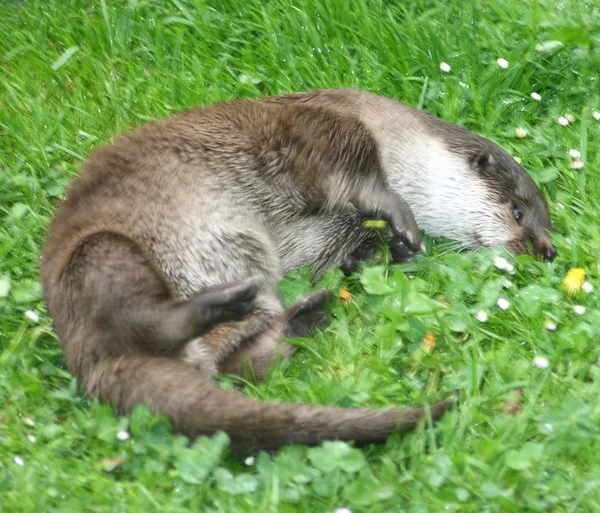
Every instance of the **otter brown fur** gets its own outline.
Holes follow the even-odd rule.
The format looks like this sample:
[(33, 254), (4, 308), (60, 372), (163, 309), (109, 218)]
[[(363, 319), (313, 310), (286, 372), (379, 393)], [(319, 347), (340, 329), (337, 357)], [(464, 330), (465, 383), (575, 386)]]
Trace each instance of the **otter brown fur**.
[[(44, 294), (69, 367), (87, 392), (127, 413), (140, 402), (169, 417), (176, 431), (192, 437), (224, 430), (236, 448), (274, 448), (287, 443), (316, 443), (323, 438), (381, 443), (391, 432), (412, 430), (425, 413), (421, 408), (376, 411), (260, 402), (218, 387), (210, 379), (217, 372), (244, 373), (249, 363), (256, 378), (264, 378), (277, 354), (291, 355), (292, 347), (280, 344), (281, 336), (307, 335), (320, 320), (325, 294), (315, 295), (285, 311), (274, 287), (286, 271), (300, 264), (331, 266), (359, 253), (374, 236), (361, 225), (364, 218), (385, 218), (392, 231), (392, 245), (418, 251), (420, 244), (419, 224), (433, 235), (449, 235), (468, 245), (497, 243), (522, 252), (530, 242), (538, 252), (552, 252), (546, 229), (550, 227), (547, 208), (532, 180), (493, 143), (398, 103), (359, 91), (316, 91), (265, 100), (234, 102), (190, 110), (127, 134), (95, 154), (72, 185), (49, 230), (42, 263)], [(472, 201), (481, 212), (466, 230), (446, 213), (427, 216), (427, 204), (444, 197), (438, 190), (455, 181), (464, 195), (451, 201)], [(446, 399), (430, 406), (433, 419), (439, 418), (454, 402)], [(517, 207), (531, 216), (525, 225), (510, 217)]]

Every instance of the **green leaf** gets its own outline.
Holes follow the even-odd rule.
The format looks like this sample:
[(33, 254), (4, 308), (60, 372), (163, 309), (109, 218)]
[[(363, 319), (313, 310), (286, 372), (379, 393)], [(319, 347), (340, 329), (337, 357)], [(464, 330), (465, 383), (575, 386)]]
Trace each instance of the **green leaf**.
[(505, 458), (505, 464), (511, 469), (519, 471), (524, 470), (529, 468), (542, 457), (543, 451), (543, 445), (531, 442), (523, 445), (523, 447), (519, 450), (511, 450), (506, 453)]
[(332, 442), (324, 442), (321, 447), (311, 448), (308, 452), (308, 458), (315, 467), (325, 473), (331, 472), (337, 469), (347, 473), (355, 473), (362, 469), (366, 463), (364, 455), (361, 451), (354, 449), (344, 442), (336, 441)]
[(530, 467), (531, 465), (530, 459), (520, 451), (515, 450), (511, 450), (506, 453), (505, 458), (505, 462), (506, 466), (514, 470), (523, 470)]
[(184, 482), (191, 484), (198, 484), (203, 482), (217, 466), (220, 462), (223, 454), (229, 443), (229, 438), (225, 433), (220, 432), (212, 437), (202, 437), (198, 438), (191, 448), (181, 448), (176, 451), (177, 460), (175, 466), (178, 471), (181, 478)]
[(130, 417), (130, 428), (132, 433), (134, 437), (142, 437), (144, 433), (148, 429), (150, 421), (152, 414), (149, 409), (146, 405), (141, 404), (135, 407)]
[(11, 208), (8, 217), (10, 221), (15, 221), (20, 219), (24, 217), (30, 210), (28, 206), (22, 203), (15, 203)]
[(119, 430), (127, 428), (127, 419), (117, 417), (112, 407), (107, 405), (98, 405), (96, 408), (94, 421), (94, 428), (96, 437), (104, 442), (111, 443), (117, 440), (116, 435)]
[(185, 25), (193, 28), (197, 30), (198, 30), (198, 27), (191, 21), (185, 18), (181, 17), (173, 16), (169, 16), (164, 19), (163, 23), (166, 25), (176, 24)]
[(311, 282), (308, 276), (309, 272), (307, 268), (300, 268), (292, 271), (282, 280), (277, 284), (278, 292), (283, 298), (286, 306), (290, 306), (302, 298), (308, 296), (312, 291), (312, 287)]
[(11, 284), (10, 279), (6, 276), (0, 276), (0, 298), (2, 298), (7, 297), (9, 293), (11, 288)]
[(481, 492), (484, 498), (493, 499), (507, 495), (507, 492), (494, 483), (490, 482), (485, 482), (481, 487)]
[(428, 483), (434, 488), (440, 488), (445, 482), (445, 477), (435, 470), (428, 467), (426, 474), (428, 477)]
[(501, 277), (486, 281), (484, 285), (481, 288), (479, 295), (480, 300), (481, 304), (484, 308), (489, 308), (496, 304), (497, 299), (499, 298), (503, 289), (503, 285), (506, 280), (506, 277)]
[(41, 297), (42, 290), (40, 282), (35, 280), (24, 280), (13, 285), (12, 290), (12, 295), (15, 301), (16, 302), (21, 304), (33, 302), (39, 300)]
[(421, 293), (410, 291), (405, 297), (403, 301), (403, 310), (406, 315), (423, 315), (432, 313), (432, 312), (444, 309), (444, 306), (438, 302)]
[[(307, 456), (307, 447), (303, 446), (290, 446), (282, 448), (274, 458), (271, 473), (277, 475), (279, 480), (284, 484), (290, 482), (305, 483), (310, 482), (313, 478), (321, 475), (319, 471), (308, 465)], [(266, 465), (259, 456), (256, 467), (258, 472), (264, 475), (262, 476), (267, 477), (265, 473)]]
[(462, 502), (466, 501), (470, 497), (470, 493), (464, 488), (457, 488), (455, 491), (456, 496), (458, 500)]
[(583, 25), (575, 26), (577, 25), (562, 26), (552, 34), (554, 38), (568, 44), (569, 43), (574, 43), (584, 45), (589, 45), (593, 44), (593, 40), (592, 33), (598, 33), (599, 27), (597, 24), (592, 26), (592, 30), (590, 31), (587, 26)]
[(552, 303), (558, 301), (560, 298), (560, 293), (554, 289), (549, 287), (545, 287), (535, 284), (531, 284), (520, 290), (518, 294), (519, 306), (519, 310), (526, 316), (530, 318), (535, 318), (540, 316), (544, 304)]
[(465, 333), (468, 329), (469, 323), (465, 318), (457, 316), (447, 316), (444, 318), (444, 322), (448, 329), (454, 332), (459, 333)]
[(338, 470), (335, 472), (327, 473), (319, 478), (312, 481), (311, 487), (315, 494), (322, 498), (331, 497), (337, 494), (339, 490), (343, 487), (348, 480), (347, 475)]
[(349, 504), (354, 504), (363, 506), (367, 506), (377, 502), (392, 498), (396, 492), (391, 486), (385, 485), (378, 481), (371, 471), (367, 469), (349, 483), (344, 490), (344, 497)]
[(535, 181), (541, 184), (545, 184), (553, 181), (559, 178), (560, 174), (559, 170), (555, 167), (549, 167), (537, 172), (532, 172), (531, 174)]
[(47, 187), (44, 192), (45, 192), (45, 196), (49, 198), (52, 198), (60, 196), (64, 193), (64, 187), (58, 184), (54, 184)]
[(43, 437), (47, 439), (51, 439), (55, 438), (58, 434), (63, 432), (62, 426), (55, 423), (46, 423), (38, 427), (38, 431)]
[(63, 52), (59, 58), (51, 65), (52, 70), (57, 71), (65, 65), (79, 50), (79, 46), (72, 46)]
[(368, 294), (375, 295), (386, 295), (395, 291), (387, 282), (385, 274), (386, 270), (385, 266), (375, 266), (371, 267), (365, 268), (361, 274), (360, 279), (361, 283)]
[(535, 50), (540, 53), (556, 52), (561, 49), (565, 46), (563, 42), (558, 40), (549, 40), (538, 44), (535, 46)]
[(258, 487), (258, 479), (254, 476), (247, 473), (243, 473), (235, 476), (228, 470), (224, 468), (218, 468), (213, 474), (219, 489), (231, 495), (239, 495), (252, 493), (256, 491)]

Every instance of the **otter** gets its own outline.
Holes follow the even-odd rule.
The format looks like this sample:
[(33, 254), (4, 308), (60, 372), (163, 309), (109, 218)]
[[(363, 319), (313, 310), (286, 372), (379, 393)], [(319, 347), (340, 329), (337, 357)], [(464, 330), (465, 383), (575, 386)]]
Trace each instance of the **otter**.
[[(111, 404), (124, 415), (141, 402), (170, 419), (174, 430), (191, 438), (226, 431), (235, 450), (274, 449), (289, 443), (315, 444), (327, 438), (367, 443), (382, 443), (391, 433), (411, 431), (426, 414), (425, 408), (350, 409), (253, 400), (239, 392), (220, 389), (211, 378), (219, 372), (264, 378), (276, 357), (290, 357), (294, 348), (280, 339), (311, 334), (324, 319), (328, 294), (321, 291), (284, 310), (275, 286), (287, 271), (304, 263), (322, 269), (343, 263), (349, 269), (373, 247), (374, 233), (363, 226), (364, 218), (387, 220), (393, 256), (420, 251), (422, 229), (434, 236), (448, 236), (469, 247), (502, 245), (515, 252), (532, 251), (552, 259), (548, 207), (532, 179), (504, 150), (480, 136), (390, 99), (357, 90), (321, 90), (264, 99), (229, 102), (183, 112), (165, 120), (150, 123), (97, 151), (71, 186), (50, 226), (42, 258), (43, 293), (69, 368), (87, 393)], [(433, 403), (428, 410), (435, 421), (455, 404), (454, 397)]]

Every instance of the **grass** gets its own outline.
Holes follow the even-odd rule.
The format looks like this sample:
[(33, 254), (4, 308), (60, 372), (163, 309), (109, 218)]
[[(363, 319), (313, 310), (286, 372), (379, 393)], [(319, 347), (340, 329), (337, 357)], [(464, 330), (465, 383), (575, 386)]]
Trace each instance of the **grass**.
[[(0, 7), (0, 258), (0, 501), (3, 512), (55, 512), (84, 511), (330, 512), (345, 506), (356, 512), (401, 512), (600, 511), (600, 370), (598, 342), (600, 338), (599, 278), (600, 264), (600, 123), (591, 114), (599, 109), (600, 29), (598, 4), (568, 0), (443, 2), (430, 0), (396, 2), (357, 0), (271, 0), (267, 2), (184, 0), (161, 2), (146, 0), (4, 2)], [(129, 128), (180, 109), (233, 98), (254, 97), (312, 88), (355, 86), (397, 98), (490, 137), (518, 156), (547, 194), (557, 231), (558, 259), (549, 265), (525, 256), (514, 259), (514, 276), (493, 267), (494, 252), (455, 253), (448, 244), (436, 244), (411, 267), (372, 267), (345, 283), (335, 270), (326, 276), (327, 287), (347, 287), (354, 297), (348, 305), (335, 304), (333, 323), (312, 339), (300, 341), (303, 349), (288, 365), (277, 368), (266, 382), (246, 389), (253, 397), (349, 406), (419, 405), (462, 388), (464, 404), (434, 427), (426, 423), (411, 436), (390, 438), (386, 446), (357, 449), (343, 443), (328, 443), (316, 448), (290, 447), (273, 454), (257, 454), (253, 466), (231, 455), (221, 434), (190, 446), (170, 433), (167, 423), (139, 408), (130, 422), (82, 395), (67, 370), (40, 295), (38, 264), (45, 228), (66, 187), (89, 152)], [(594, 290), (568, 298), (560, 285), (571, 267), (583, 267)], [(287, 299), (309, 289), (306, 273), (296, 272), (281, 284)], [(584, 168), (571, 170), (568, 149), (580, 149)], [(422, 345), (428, 331), (436, 335), (435, 349)], [(556, 118), (571, 113), (576, 120), (563, 128)], [(500, 295), (512, 303), (506, 312), (495, 306)], [(536, 355), (548, 359), (547, 369), (532, 365)], [(517, 126), (528, 130), (524, 140), (514, 136)], [(501, 56), (511, 64), (503, 71), (495, 62)], [(448, 75), (438, 68), (443, 60), (453, 67)], [(587, 307), (584, 316), (573, 313), (577, 303)], [(487, 311), (487, 323), (476, 320), (477, 311)], [(132, 433), (127, 441), (116, 436), (122, 429)], [(557, 325), (555, 332), (545, 329), (549, 320)]]

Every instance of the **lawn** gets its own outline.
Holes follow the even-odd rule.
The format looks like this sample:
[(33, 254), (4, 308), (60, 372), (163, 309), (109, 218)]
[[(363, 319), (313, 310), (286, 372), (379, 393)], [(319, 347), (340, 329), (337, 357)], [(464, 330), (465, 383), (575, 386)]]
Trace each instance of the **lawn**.
[[(0, 242), (0, 510), (7, 512), (184, 512), (331, 512), (344, 507), (356, 512), (424, 512), (600, 511), (600, 278), (600, 81), (600, 4), (573, 0), (506, 1), (269, 0), (264, 2), (187, 0), (51, 0), (9, 2), (0, 5)], [(187, 107), (235, 98), (256, 97), (306, 89), (345, 86), (358, 87), (399, 99), (495, 140), (523, 162), (550, 202), (559, 256), (552, 264), (503, 254), (512, 267), (505, 269), (497, 251), (458, 252), (450, 241), (427, 241), (429, 252), (408, 266), (370, 266), (348, 280), (333, 269), (319, 286), (348, 291), (332, 308), (333, 322), (312, 338), (294, 341), (302, 347), (290, 363), (277, 367), (264, 383), (246, 386), (246, 393), (257, 398), (347, 406), (422, 405), (462, 389), (461, 406), (434, 426), (426, 422), (411, 436), (392, 436), (384, 446), (357, 448), (345, 443), (325, 443), (315, 448), (296, 446), (240, 458), (229, 453), (224, 434), (192, 444), (170, 434), (168, 424), (140, 407), (130, 419), (116, 417), (110, 408), (85, 398), (68, 372), (40, 294), (38, 267), (45, 229), (70, 180), (93, 149), (130, 128)], [(310, 290), (308, 270), (298, 270), (280, 285), (287, 301)], [(586, 286), (569, 296), (562, 283), (571, 268), (584, 269)], [(238, 386), (232, 378), (221, 378), (222, 387)], [(498, 307), (499, 298), (508, 301), (508, 309)]]

